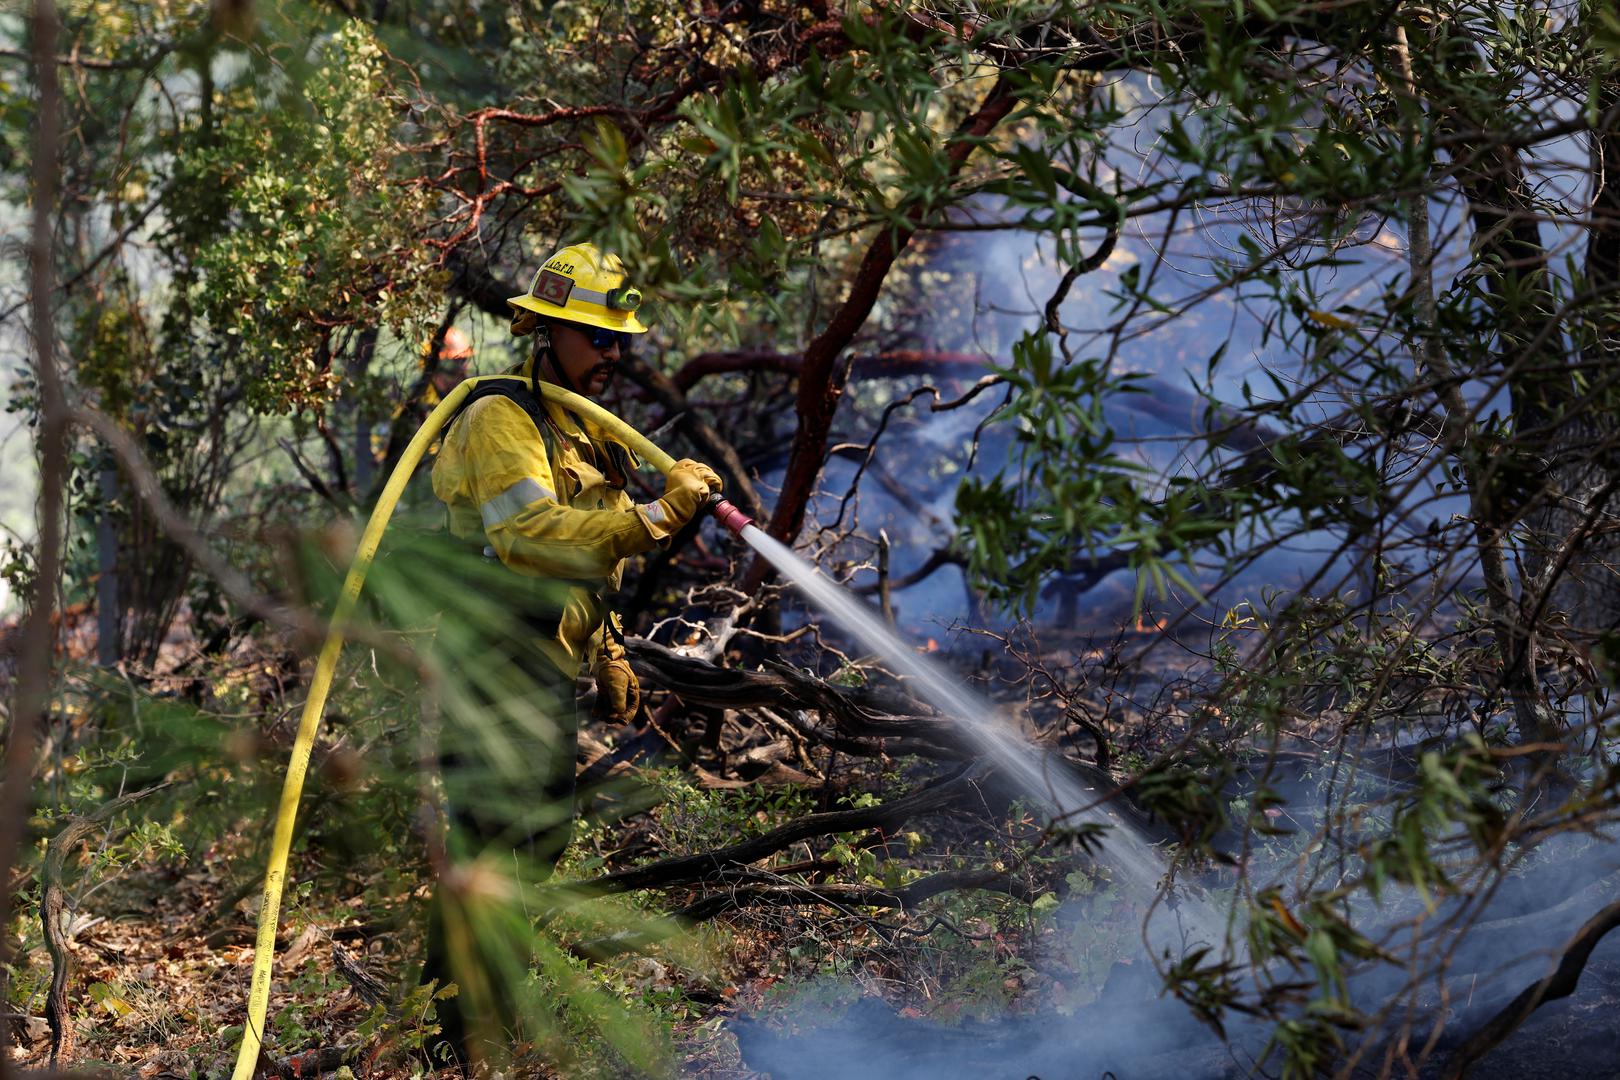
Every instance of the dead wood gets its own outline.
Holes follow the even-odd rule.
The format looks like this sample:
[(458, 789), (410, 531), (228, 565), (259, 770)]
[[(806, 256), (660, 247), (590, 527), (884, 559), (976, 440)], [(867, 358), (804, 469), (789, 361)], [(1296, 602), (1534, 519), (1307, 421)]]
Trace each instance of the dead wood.
[[(841, 735), (834, 729), (817, 725), (806, 718), (799, 710), (783, 709), (779, 715), (799, 733), (835, 751), (865, 758), (876, 758), (914, 756), (937, 761), (961, 761), (976, 756), (970, 747), (944, 744), (930, 732), (920, 737), (886, 734), (868, 738)], [(884, 723), (899, 727), (906, 723), (902, 718)]]
[[(673, 918), (688, 926), (706, 921), (731, 911), (758, 906), (827, 906), (841, 909), (874, 908), (909, 910), (924, 901), (950, 891), (974, 889), (1001, 893), (1032, 904), (1041, 891), (1001, 870), (965, 869), (939, 872), (894, 890), (843, 883), (802, 884), (782, 882), (779, 875), (790, 871), (786, 868), (769, 875), (769, 883), (736, 885), (711, 894), (672, 913)], [(571, 951), (587, 959), (598, 960), (648, 947), (662, 938), (644, 931), (623, 931), (571, 947)]]
[(814, 787), (820, 786), (815, 777), (780, 762), (772, 762), (762, 768), (757, 766), (747, 771), (748, 775), (734, 779), (718, 776), (700, 767), (693, 769), (699, 787), (712, 790), (734, 790), (763, 788)]
[(51, 1032), (50, 1062), (53, 1069), (59, 1068), (73, 1051), (73, 1029), (66, 999), (67, 985), (71, 975), (72, 958), (61, 921), (67, 904), (62, 881), (67, 854), (82, 840), (117, 813), (159, 791), (172, 785), (169, 781), (119, 796), (86, 815), (76, 817), (48, 843), (41, 873), (42, 894), (40, 912), (44, 941), (52, 963), (52, 979), (46, 1005), (46, 1016)]
[(833, 725), (830, 731), (786, 717), (802, 736), (868, 756), (878, 756), (884, 749), (871, 740), (906, 740), (906, 751), (936, 758), (957, 758), (977, 752), (971, 743), (964, 741), (954, 720), (929, 714), (927, 707), (896, 693), (874, 688), (837, 686), (809, 673), (785, 665), (769, 664), (765, 670), (752, 672), (726, 668), (681, 655), (664, 646), (644, 639), (630, 639), (625, 644), (633, 662), (647, 673), (650, 684), (670, 689), (684, 702), (735, 709), (771, 708), (781, 715), (785, 705), (816, 712)]
[(588, 733), (581, 732), (579, 738), (580, 755), (583, 762), (577, 773), (576, 783), (581, 791), (586, 791), (631, 765), (655, 762), (670, 745), (655, 727), (649, 725), (641, 729), (623, 729), (615, 746), (611, 748)]
[(570, 891), (595, 895), (695, 884), (758, 861), (811, 837), (868, 829), (890, 830), (913, 818), (958, 807), (976, 799), (988, 773), (983, 768), (965, 768), (908, 795), (876, 806), (807, 815), (762, 835), (715, 851), (670, 858), (646, 865), (562, 886)]
[(1453, 1054), (1444, 1074), (1446, 1080), (1458, 1080), (1483, 1056), (1506, 1039), (1542, 1005), (1568, 996), (1576, 990), (1581, 975), (1594, 949), (1606, 935), (1620, 925), (1620, 901), (1615, 901), (1601, 910), (1584, 924), (1563, 948), (1557, 968), (1547, 976), (1523, 990), (1513, 1001), (1484, 1024)]
[(785, 883), (740, 886), (714, 893), (675, 912), (675, 918), (691, 923), (701, 922), (738, 908), (753, 906), (821, 905), (844, 908), (873, 907), (907, 910), (928, 899), (948, 891), (971, 889), (1000, 892), (1031, 903), (1039, 896), (1036, 888), (1012, 878), (1007, 872), (984, 869), (964, 869), (939, 872), (897, 889), (887, 889), (843, 883), (808, 885)]
[(386, 984), (377, 976), (366, 969), (348, 949), (334, 941), (331, 948), (334, 967), (362, 1000), (371, 1005), (390, 1005), (390, 998)]

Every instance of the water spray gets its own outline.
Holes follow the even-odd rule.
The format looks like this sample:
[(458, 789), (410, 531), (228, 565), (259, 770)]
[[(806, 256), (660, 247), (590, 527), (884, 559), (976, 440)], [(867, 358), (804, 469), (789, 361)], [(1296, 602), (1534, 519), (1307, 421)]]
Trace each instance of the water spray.
[[(412, 475), (445, 425), (456, 415), (475, 386), (505, 380), (527, 388), (533, 385), (529, 379), (506, 374), (468, 378), (451, 391), (430, 413), (401, 456), (371, 514), (347, 574), (314, 673), (284, 779), (271, 842), (257, 930), (247, 1015), (232, 1080), (252, 1080), (261, 1048), (268, 1006), (279, 914), (297, 810), (319, 726), (351, 620), (366, 577), (387, 526)], [(549, 383), (539, 382), (540, 394), (606, 431), (659, 472), (667, 475), (675, 463), (673, 458), (617, 416), (588, 399)], [(759, 534), (746, 514), (715, 493), (703, 504), (724, 528), (741, 537), (747, 531)]]

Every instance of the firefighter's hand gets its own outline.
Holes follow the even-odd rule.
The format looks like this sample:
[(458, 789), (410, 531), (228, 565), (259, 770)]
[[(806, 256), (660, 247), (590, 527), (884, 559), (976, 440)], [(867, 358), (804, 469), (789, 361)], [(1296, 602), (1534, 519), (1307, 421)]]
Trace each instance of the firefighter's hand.
[(708, 466), (691, 459), (682, 459), (675, 464), (667, 475), (665, 492), (661, 500), (669, 520), (669, 528), (677, 529), (687, 524), (698, 511), (709, 494), (721, 491), (722, 485), (720, 477)]
[(604, 653), (597, 658), (593, 671), (597, 688), (596, 710), (603, 720), (616, 724), (623, 724), (633, 720), (639, 708), (640, 700), (639, 682), (628, 660), (621, 655), (615, 658)]

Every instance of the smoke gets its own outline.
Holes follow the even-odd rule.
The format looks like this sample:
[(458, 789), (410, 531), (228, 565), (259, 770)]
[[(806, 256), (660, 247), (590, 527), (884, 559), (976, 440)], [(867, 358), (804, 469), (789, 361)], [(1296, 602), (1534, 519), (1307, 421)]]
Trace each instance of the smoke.
[(1028, 1016), (986, 1021), (969, 1020), (953, 1027), (925, 1020), (905, 1019), (879, 1001), (864, 997), (848, 1008), (835, 1024), (797, 1030), (791, 1021), (740, 1020), (733, 1027), (746, 1065), (780, 1080), (838, 1077), (842, 1080), (986, 1080), (992, 1078), (1055, 1080), (1106, 1075), (1146, 1080), (1225, 1075), (1231, 1071), (1231, 1052), (1174, 1003), (1146, 998), (1100, 1004), (1066, 1016)]
[[(826, 986), (810, 986), (785, 1007), (735, 1021), (733, 1027), (745, 1064), (778, 1080), (834, 1076), (851, 1080), (975, 1080), (986, 1078), (1159, 1080), (1276, 1075), (1273, 1024), (1228, 1012), (1222, 1035), (1197, 1020), (1187, 1005), (1168, 996), (1144, 954), (1112, 965), (1095, 1000), (1072, 1009), (1048, 999), (1021, 1003), (1017, 1011), (948, 1023), (857, 992), (845, 983), (842, 1001), (829, 1008)], [(1536, 854), (1539, 872), (1511, 878), (1484, 903), (1447, 901), (1428, 911), (1412, 892), (1396, 890), (1379, 909), (1364, 906), (1357, 918), (1401, 963), (1367, 963), (1347, 974), (1347, 998), (1373, 1018), (1367, 1031), (1345, 1031), (1345, 1052), (1360, 1047), (1365, 1066), (1354, 1075), (1388, 1075), (1390, 1060), (1423, 1061), (1419, 1075), (1438, 1076), (1448, 1055), (1524, 988), (1551, 972), (1566, 941), (1590, 916), (1620, 893), (1612, 879), (1620, 862), (1608, 843), (1559, 838)], [(1603, 1020), (1620, 985), (1620, 940), (1601, 942), (1575, 995), (1537, 1011), (1516, 1037), (1483, 1060), (1473, 1075), (1599, 1076), (1612, 1069), (1612, 1043), (1588, 1030)], [(1252, 976), (1275, 984), (1300, 975), (1277, 964)], [(1046, 962), (1072, 968), (1081, 962), (1074, 942)], [(1077, 921), (1094, 915), (1075, 902), (1070, 916)], [(1252, 870), (1261, 877), (1282, 871), (1281, 865)]]
[[(1135, 928), (1087, 925), (1094, 908), (1081, 896), (1045, 914), (1053, 933), (1034, 962), (1068, 975), (1089, 966), (1094, 980), (1077, 1006), (1055, 994), (1032, 994), (994, 1017), (948, 1023), (865, 996), (835, 1011), (807, 1002), (738, 1021), (735, 1029), (746, 1064), (776, 1077), (1010, 1077), (1212, 1077), (1259, 1072), (1275, 1030), (1271, 1022), (1228, 1013), (1224, 1040), (1166, 994)], [(1348, 1002), (1372, 1016), (1371, 1028), (1341, 1032), (1346, 1055), (1360, 1050), (1365, 1075), (1394, 1071), (1393, 1061), (1425, 1059), (1424, 1075), (1525, 986), (1547, 974), (1571, 934), (1615, 895), (1620, 856), (1606, 839), (1561, 838), (1503, 856), (1514, 868), (1477, 898), (1428, 900), (1409, 887), (1388, 885), (1377, 903), (1358, 895), (1347, 911), (1355, 927), (1382, 946), (1388, 958), (1346, 964)], [(1235, 405), (1297, 385), (1306, 371), (1262, 322), (1268, 307), (1206, 292), (1213, 270), (1252, 223), (1204, 218), (1170, 235), (1166, 218), (1136, 222), (1103, 268), (1081, 280), (1059, 312), (1077, 355), (1110, 354), (1115, 371), (1142, 374), (1149, 393), (1111, 399), (1105, 414), (1123, 447), (1160, 480), (1211, 462), (1186, 460), (1188, 442), (1230, 418), (1206, 413), (1205, 395)], [(1007, 464), (1013, 445), (1002, 425), (982, 426), (999, 399), (989, 395), (959, 411), (929, 415), (920, 401), (891, 421), (855, 501), (863, 534), (886, 530), (893, 544), (891, 574), (902, 578), (952, 539), (954, 493), (964, 474), (984, 478)], [(1320, 594), (1412, 603), (1417, 623), (1453, 614), (1452, 594), (1475, 579), (1463, 545), (1412, 546), (1411, 566), (1374, 581), (1368, 550), (1304, 529), (1266, 550), (1217, 590), (1212, 585), (1227, 568), (1211, 562), (1193, 576), (1205, 594), (1196, 614), (1218, 625), (1220, 610), (1250, 600), (1263, 620), (1311, 579)], [(1040, 310), (1063, 272), (1048, 243), (1036, 237), (965, 232), (939, 238), (930, 250), (930, 267), (970, 278), (973, 303), (921, 330), (927, 347), (982, 352), (1005, 363), (1011, 342), (1038, 325)], [(1500, 1075), (1512, 1059), (1518, 1072), (1572, 1076), (1613, 1070), (1611, 1048), (1576, 1039), (1538, 1047), (1620, 984), (1620, 945), (1607, 941), (1595, 952), (1579, 994), (1537, 1013), (1520, 1036), (1483, 1064), (1477, 1075)], [(1465, 501), (1421, 453), (1403, 445), (1409, 471), (1386, 480), (1392, 503), (1378, 506), (1381, 560), (1401, 561), (1400, 543), (1450, 527), (1468, 514)], [(1406, 271), (1401, 239), (1385, 229), (1363, 247), (1343, 252), (1342, 268), (1315, 281), (1324, 310), (1345, 304), (1376, 310), (1379, 290)], [(938, 637), (975, 609), (959, 568), (952, 566), (894, 593), (901, 628), (914, 638)], [(1133, 592), (1128, 569), (1089, 586), (1078, 606), (1054, 589), (1036, 608), (1036, 624), (1104, 635), (1128, 623)], [(1251, 893), (1272, 885), (1288, 898), (1335, 854), (1261, 851), (1236, 870), (1210, 872), (1210, 889), (1230, 894), (1241, 872)], [(1109, 340), (1124, 271), (1156, 263), (1153, 298), (1171, 309), (1198, 302), (1145, 333)], [(884, 405), (926, 380), (915, 378), (851, 387), (844, 439), (863, 445)], [(1098, 860), (1137, 896), (1152, 894), (1162, 862), (1128, 842), (1105, 843)], [(1286, 811), (1301, 832), (1321, 831), (1335, 794), (1315, 781), (1269, 777), (1269, 786), (1286, 788)], [(837, 516), (860, 462), (841, 458), (830, 465), (813, 512), (823, 524)], [(1216, 900), (1195, 934), (1147, 933), (1152, 951), (1224, 937), (1225, 901)], [(1314, 979), (1310, 966), (1271, 965), (1239, 977), (1237, 990), (1251, 999), (1268, 986)], [(1425, 721), (1412, 714), (1369, 737), (1369, 753), (1412, 746)], [(1277, 433), (1238, 429), (1211, 460), (1229, 461)], [(1301, 411), (1294, 422), (1326, 419), (1344, 405), (1329, 391)], [(1399, 792), (1398, 777), (1378, 788), (1364, 778), (1385, 773), (1371, 761), (1360, 772), (1368, 802)], [(1088, 952), (1104, 941), (1124, 944), (1112, 967), (1098, 972)], [(1468, 260), (1465, 249), (1441, 245), (1437, 275), (1443, 278)], [(1436, 235), (1450, 237), (1459, 207), (1435, 205)], [(1284, 513), (1266, 524), (1280, 536), (1299, 524)], [(987, 611), (970, 620), (1004, 632), (1008, 627)], [(866, 559), (871, 549), (846, 544), (839, 556)], [(1322, 714), (1336, 707), (1332, 686), (1323, 689)], [(1470, 869), (1466, 848), (1455, 858), (1460, 874)], [(1233, 800), (1253, 793), (1240, 785), (1222, 796)], [(1475, 402), (1486, 393), (1471, 383), (1463, 391)], [(1303, 1005), (1284, 1019), (1306, 1019)]]

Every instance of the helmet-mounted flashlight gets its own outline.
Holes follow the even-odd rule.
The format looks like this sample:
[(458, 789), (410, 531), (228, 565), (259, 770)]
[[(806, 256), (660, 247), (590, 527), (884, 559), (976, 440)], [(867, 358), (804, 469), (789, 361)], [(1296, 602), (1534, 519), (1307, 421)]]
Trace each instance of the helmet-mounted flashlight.
[(608, 291), (606, 298), (606, 306), (612, 310), (628, 312), (634, 312), (642, 302), (642, 295), (639, 290), (631, 286), (622, 286)]

